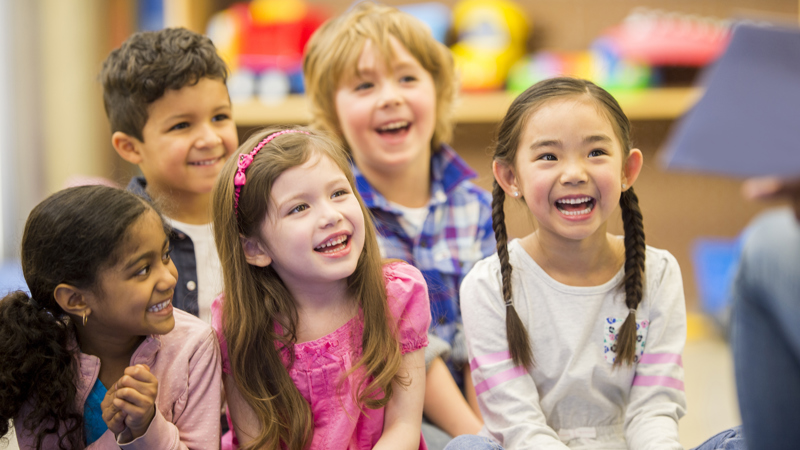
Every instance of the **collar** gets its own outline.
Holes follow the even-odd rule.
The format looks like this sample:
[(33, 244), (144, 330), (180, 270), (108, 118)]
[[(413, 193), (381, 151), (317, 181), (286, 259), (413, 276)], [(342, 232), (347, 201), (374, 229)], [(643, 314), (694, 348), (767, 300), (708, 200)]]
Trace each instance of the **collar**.
[[(86, 354), (81, 351), (78, 345), (76, 338), (73, 334), (69, 339), (68, 348), (75, 353), (79, 366), (79, 382), (83, 390), (90, 389), (99, 375), (100, 361), (97, 356)], [(152, 370), (158, 351), (161, 349), (162, 343), (160, 335), (148, 335), (142, 343), (137, 348), (134, 352), (131, 358), (130, 365), (143, 364), (148, 365)]]
[[(430, 205), (438, 205), (446, 202), (449, 194), (463, 182), (476, 177), (477, 173), (447, 144), (441, 144), (439, 150), (434, 152), (431, 157), (431, 196)], [(351, 167), (356, 180), (357, 188), (368, 208), (378, 208), (396, 213), (400, 213), (392, 207), (383, 195), (374, 189), (355, 164), (351, 163)]]
[(144, 198), (149, 202), (153, 201), (152, 200), (146, 190), (147, 184), (146, 179), (142, 176), (134, 176), (130, 181), (126, 188), (129, 191), (135, 194)]

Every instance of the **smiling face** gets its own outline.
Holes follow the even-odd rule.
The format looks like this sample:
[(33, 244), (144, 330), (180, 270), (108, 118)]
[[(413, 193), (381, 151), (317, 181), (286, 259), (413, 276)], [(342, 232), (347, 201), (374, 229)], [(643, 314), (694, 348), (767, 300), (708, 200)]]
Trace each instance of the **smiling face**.
[(231, 106), (227, 89), (223, 81), (211, 78), (202, 78), (197, 84), (185, 86), (177, 90), (169, 89), (148, 107), (148, 119), (142, 131), (143, 142), (132, 138), (140, 159), (138, 163), (151, 189), (163, 192), (172, 192), (176, 195), (200, 195), (210, 193), (214, 183), (225, 161), (238, 146), (238, 136), (231, 114)]
[(395, 37), (389, 37), (394, 54), (387, 68), (386, 59), (377, 50), (372, 41), (367, 41), (358, 60), (356, 76), (343, 79), (335, 95), (336, 111), (342, 133), (351, 151), (356, 165), (367, 174), (395, 173), (423, 167), (429, 158), (436, 117), (436, 90), (431, 76)]
[[(513, 170), (509, 174), (511, 195), (517, 188), (540, 226), (540, 232), (572, 240), (581, 240), (593, 236), (605, 237), (607, 220), (619, 203), (623, 183), (630, 187), (639, 171), (631, 166), (610, 121), (595, 102), (584, 96), (553, 99), (545, 103), (528, 118), (523, 128)], [(640, 161), (640, 150), (632, 149), (633, 163)]]
[(306, 163), (289, 169), (280, 174), (272, 186), (269, 212), (261, 227), (261, 241), (265, 244), (268, 261), (290, 289), (316, 284), (346, 284), (346, 280), (355, 270), (364, 245), (365, 235), (365, 221), (362, 209), (345, 174), (329, 157), (314, 152)]
[(91, 308), (90, 325), (102, 328), (116, 336), (142, 336), (152, 334), (166, 334), (174, 328), (173, 308), (171, 302), (178, 276), (177, 270), (169, 255), (169, 243), (164, 231), (160, 217), (150, 208), (130, 228), (125, 241), (122, 245), (118, 262), (99, 274), (97, 286), (86, 301)]

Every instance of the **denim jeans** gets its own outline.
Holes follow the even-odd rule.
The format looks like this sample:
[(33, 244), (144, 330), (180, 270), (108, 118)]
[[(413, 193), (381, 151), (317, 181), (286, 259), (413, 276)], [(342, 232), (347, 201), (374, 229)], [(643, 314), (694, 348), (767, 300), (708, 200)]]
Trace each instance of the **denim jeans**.
[[(747, 446), (740, 426), (723, 431), (712, 437), (699, 446), (694, 448), (693, 450), (747, 450)], [(755, 447), (753, 450), (757, 450)]]
[(443, 450), (503, 450), (503, 448), (500, 444), (493, 440), (488, 438), (475, 435), (461, 435), (451, 441), (447, 445)]
[(789, 209), (768, 212), (757, 219), (749, 229), (732, 293), (733, 307), (732, 345), (738, 396), (745, 436), (751, 449), (756, 450), (800, 449), (800, 226)]

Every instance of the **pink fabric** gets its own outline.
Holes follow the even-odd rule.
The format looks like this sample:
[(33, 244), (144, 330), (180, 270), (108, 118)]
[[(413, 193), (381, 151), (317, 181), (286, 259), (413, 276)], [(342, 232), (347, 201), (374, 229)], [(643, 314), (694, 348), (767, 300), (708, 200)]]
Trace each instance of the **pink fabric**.
[(660, 353), (658, 354), (643, 354), (639, 362), (641, 364), (666, 364), (673, 363), (683, 367), (682, 362), (682, 358), (681, 354), (669, 353)]
[(485, 380), (475, 386), (476, 396), (492, 388), (511, 380), (527, 374), (527, 370), (523, 367), (518, 366), (504, 371)]
[(470, 367), (472, 371), (474, 371), (483, 365), (505, 361), (511, 359), (510, 351), (500, 351), (502, 352), (491, 353), (493, 354), (482, 355), (475, 358), (470, 362)]
[[(361, 413), (351, 394), (352, 382), (358, 375), (354, 374), (347, 378), (338, 390), (339, 379), (361, 358), (361, 344), (363, 324), (358, 315), (332, 333), (317, 340), (294, 345), (295, 363), (289, 368), (289, 350), (284, 350), (282, 357), (291, 377), (298, 389), (311, 406), (315, 429), (310, 450), (335, 449), (360, 450), (371, 449), (379, 439), (383, 430), (384, 410), (366, 410), (366, 414)], [(393, 263), (384, 266), (384, 271), (389, 309), (396, 322), (403, 353), (418, 350), (428, 345), (427, 332), (431, 319), (427, 288), (421, 273), (416, 268), (404, 263)], [(222, 332), (222, 303), (225, 297), (221, 294), (212, 304), (212, 325), (217, 333), (221, 348), (223, 372), (230, 374), (230, 369), (226, 341)], [(424, 440), (420, 437), (420, 449), (426, 449)]]
[(637, 386), (661, 386), (668, 387), (684, 391), (684, 382), (674, 378), (666, 376), (643, 376), (639, 375), (634, 378), (632, 385)]
[[(133, 354), (130, 364), (147, 364), (160, 382), (156, 402), (156, 414), (144, 435), (130, 442), (121, 433), (119, 441), (127, 443), (119, 445), (112, 432), (108, 431), (86, 449), (92, 450), (115, 449), (219, 449), (220, 436), (221, 376), (219, 347), (212, 330), (205, 322), (183, 311), (174, 309), (175, 328), (166, 335), (151, 335), (144, 340)], [(85, 401), (99, 374), (100, 360), (96, 356), (79, 353), (79, 376), (76, 406), (82, 411)], [(35, 448), (35, 438), (32, 433), (18, 427), (16, 431), (20, 449)], [(28, 404), (13, 422), (19, 426), (34, 405)], [(43, 448), (58, 448), (57, 439), (52, 435), (43, 442)]]

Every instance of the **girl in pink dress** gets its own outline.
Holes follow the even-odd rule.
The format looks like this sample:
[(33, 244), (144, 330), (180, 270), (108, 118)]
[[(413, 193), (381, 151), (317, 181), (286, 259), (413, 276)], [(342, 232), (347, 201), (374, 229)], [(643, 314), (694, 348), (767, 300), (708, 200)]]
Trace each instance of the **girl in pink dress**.
[(420, 433), (425, 379), (424, 354), (430, 317), (426, 284), (418, 270), (404, 263), (381, 261), (373, 224), (357, 191), (345, 151), (328, 137), (302, 129), (276, 129), (260, 132), (243, 144), (224, 167), (213, 193), (215, 239), (223, 267), (224, 291), (212, 305), (212, 323), (220, 340), (223, 360), (223, 378), (234, 437), (224, 441), (222, 447), (308, 449), (426, 448)]

